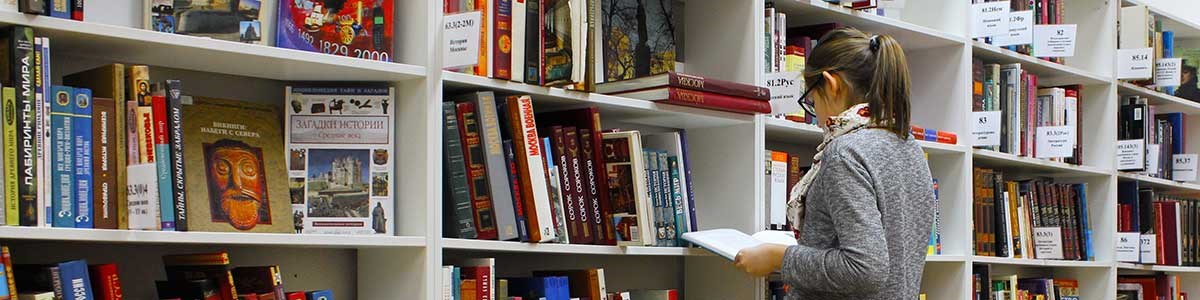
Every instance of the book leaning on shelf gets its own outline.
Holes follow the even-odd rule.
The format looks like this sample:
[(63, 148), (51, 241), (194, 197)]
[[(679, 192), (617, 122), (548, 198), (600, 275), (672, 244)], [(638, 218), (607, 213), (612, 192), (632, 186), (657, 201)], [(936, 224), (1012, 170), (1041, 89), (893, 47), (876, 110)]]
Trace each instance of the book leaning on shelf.
[(1087, 184), (1064, 184), (1045, 179), (1007, 180), (1003, 172), (984, 168), (975, 168), (973, 172), (974, 255), (1016, 258), (1090, 261), (1094, 259), (1095, 253), (1092, 243), (1087, 193)]
[[(515, 96), (499, 101), (491, 91), (449, 97), (443, 105), (444, 154), (446, 179), (444, 184), (447, 237), (458, 238), (602, 245), (679, 246), (679, 234), (696, 229), (694, 202), (686, 152), (686, 135), (681, 131), (642, 136), (636, 131), (606, 132), (600, 128), (599, 110), (593, 107), (533, 114), (534, 101), (527, 96)], [(653, 156), (654, 164), (645, 163)]]

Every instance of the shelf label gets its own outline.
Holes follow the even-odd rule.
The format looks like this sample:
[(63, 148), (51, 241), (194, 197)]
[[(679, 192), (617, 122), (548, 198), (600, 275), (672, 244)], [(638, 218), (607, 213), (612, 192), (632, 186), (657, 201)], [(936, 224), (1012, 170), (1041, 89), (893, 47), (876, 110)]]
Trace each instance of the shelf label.
[(1152, 77), (1154, 68), (1153, 57), (1153, 48), (1137, 48), (1135, 49), (1117, 49), (1117, 55), (1118, 59), (1117, 64), (1117, 79), (1148, 79)]
[(1158, 60), (1155, 64), (1155, 70), (1154, 77), (1156, 85), (1162, 87), (1172, 87), (1179, 86), (1181, 82), (1181, 76), (1182, 58), (1164, 58)]
[(803, 112), (798, 102), (800, 96), (802, 95), (805, 82), (801, 72), (779, 72), (775, 73), (770, 73), (765, 75), (765, 86), (769, 89), (771, 97), (770, 104), (773, 112), (787, 113), (798, 112)]
[(443, 67), (448, 68), (474, 65), (478, 63), (479, 56), (481, 16), (481, 11), (469, 12), (445, 16), (443, 19), (443, 44), (442, 48), (444, 60)]
[(1063, 259), (1062, 238), (1062, 231), (1060, 227), (1035, 227), (1033, 230), (1035, 251), (1037, 259)]
[(1145, 157), (1145, 141), (1142, 139), (1137, 139), (1135, 140), (1121, 140), (1117, 141), (1116, 150), (1117, 169), (1122, 171), (1131, 170), (1144, 170), (1146, 162)]
[(1035, 25), (1033, 32), (1034, 57), (1069, 57), (1074, 56), (1075, 50), (1077, 25), (1073, 24), (1064, 24), (1060, 25)]
[(1141, 234), (1140, 237), (1140, 253), (1141, 263), (1146, 264), (1156, 264), (1156, 234)]
[(1036, 158), (1064, 158), (1072, 156), (1075, 144), (1075, 127), (1071, 126), (1048, 126), (1037, 128), (1036, 137)]
[(1197, 176), (1197, 168), (1198, 154), (1177, 154), (1172, 156), (1173, 162), (1172, 167), (1172, 180), (1180, 182), (1188, 182), (1195, 181)]
[(1147, 152), (1146, 150), (1145, 174), (1159, 174), (1160, 159), (1160, 155), (1161, 145), (1157, 144), (1147, 144), (1146, 146)]
[(992, 44), (1000, 47), (1018, 45), (1033, 44), (1033, 10), (1023, 11), (1011, 12), (1009, 16), (1008, 34), (1004, 35), (1000, 35), (993, 37)]
[(1140, 233), (1136, 232), (1118, 232), (1116, 235), (1115, 256), (1115, 260), (1119, 262), (1126, 262), (1137, 263), (1140, 259)]
[(980, 112), (972, 112), (974, 126), (972, 132), (974, 137), (972, 146), (996, 146), (1000, 145), (1000, 134), (1002, 117), (1000, 111), (984, 111)]
[(972, 6), (972, 23), (971, 32), (973, 38), (998, 36), (1008, 33), (1008, 22), (1010, 5), (1010, 1), (1002, 1), (998, 2), (989, 2), (974, 4)]

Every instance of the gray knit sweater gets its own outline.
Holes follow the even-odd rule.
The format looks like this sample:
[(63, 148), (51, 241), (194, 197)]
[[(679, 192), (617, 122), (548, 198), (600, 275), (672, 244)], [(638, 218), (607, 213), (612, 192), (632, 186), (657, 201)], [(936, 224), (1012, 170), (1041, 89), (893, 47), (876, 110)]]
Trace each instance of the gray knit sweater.
[(788, 299), (853, 300), (917, 299), (935, 207), (930, 170), (919, 144), (911, 138), (904, 140), (883, 129), (865, 129), (839, 137), (826, 146), (822, 171), (814, 181), (807, 197), (806, 215), (799, 245), (787, 248), (781, 271), (785, 283), (791, 286)]

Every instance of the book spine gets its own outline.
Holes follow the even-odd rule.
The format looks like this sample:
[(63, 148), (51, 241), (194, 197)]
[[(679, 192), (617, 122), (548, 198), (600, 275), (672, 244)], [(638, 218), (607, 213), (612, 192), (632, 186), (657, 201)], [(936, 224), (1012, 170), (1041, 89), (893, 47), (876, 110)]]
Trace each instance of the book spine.
[(67, 19), (71, 19), (71, 9), (70, 0), (51, 0), (51, 5), (50, 16), (57, 18)]
[(492, 73), (495, 78), (507, 80), (512, 79), (511, 68), (512, 52), (511, 54), (512, 44), (512, 0), (493, 0), (495, 13), (493, 27), (494, 31), (492, 45), (493, 54)]
[[(593, 199), (588, 191), (591, 188), (589, 183), (584, 180), (583, 170), (580, 157), (580, 152), (578, 140), (578, 129), (575, 127), (568, 127), (564, 129), (564, 146), (567, 158), (567, 162), (566, 166), (575, 202), (571, 204), (571, 210), (575, 210), (574, 214), (577, 219), (577, 229), (581, 232), (578, 237), (579, 244), (594, 244), (596, 241), (596, 230), (593, 219), (596, 213), (592, 207)], [(577, 241), (573, 237), (572, 242)]]
[(54, 299), (66, 299), (64, 296), (64, 286), (62, 282), (63, 277), (60, 270), (59, 266), (53, 266), (49, 268), (50, 270), (52, 282), (52, 287), (54, 295)]
[(117, 203), (116, 169), (125, 166), (118, 166), (115, 159), (117, 146), (115, 136), (116, 105), (113, 99), (93, 98), (92, 131), (92, 143), (91, 156), (93, 180), (93, 202), (95, 206), (94, 227), (100, 229), (119, 229)]
[(20, 226), (19, 191), (18, 173), (17, 120), (16, 105), (17, 107), (16, 89), (11, 87), (2, 87), (1, 92), (3, 104), (3, 143), (4, 189), (5, 225), (12, 226)]
[(671, 87), (669, 90), (668, 100), (658, 101), (662, 103), (720, 110), (738, 113), (771, 113), (770, 103), (766, 101), (760, 101), (709, 93), (694, 91)]
[(36, 161), (34, 162), (36, 173), (41, 175), (36, 180), (36, 191), (38, 206), (44, 210), (37, 212), (37, 226), (52, 226), (53, 217), (52, 200), (48, 189), (51, 187), (51, 176), (45, 176), (52, 174), (47, 168), (52, 165), (50, 153), (52, 147), (48, 146), (50, 142), (50, 108), (48, 100), (45, 96), (49, 93), (49, 88), (43, 75), (44, 66), (43, 61), (44, 55), (43, 44), (47, 39), (34, 36), (32, 80), (34, 98), (36, 103), (34, 111), (35, 145), (38, 150), (35, 155)]
[(770, 92), (768, 88), (751, 85), (685, 74), (673, 72), (668, 72), (669, 86), (737, 97), (766, 101), (770, 101)]
[(457, 108), (457, 116), (459, 124), (459, 133), (462, 138), (463, 153), (467, 168), (468, 187), (470, 192), (476, 231), (479, 239), (495, 240), (498, 236), (495, 221), (495, 214), (492, 204), (490, 191), (487, 187), (487, 173), (484, 160), (484, 150), (480, 141), (478, 121), (475, 114), (475, 106), (471, 103), (458, 103)]
[(116, 203), (117, 211), (116, 215), (117, 223), (117, 229), (128, 229), (128, 209), (126, 167), (129, 162), (128, 157), (127, 136), (127, 115), (125, 93), (125, 82), (124, 78), (125, 68), (123, 64), (114, 64), (110, 66), (111, 73), (110, 77), (112, 88), (111, 96), (115, 106), (114, 113), (111, 118), (114, 122), (112, 132), (115, 137), (110, 148), (113, 152), (112, 156), (115, 163), (111, 168), (115, 170), (115, 184), (111, 187), (116, 190)]
[(76, 212), (75, 221), (75, 228), (93, 228), (95, 220), (95, 204), (93, 200), (93, 192), (92, 147), (92, 122), (93, 106), (92, 91), (85, 88), (76, 88), (73, 101), (74, 114), (72, 126), (74, 145), (74, 167), (76, 200), (75, 205)]
[(95, 299), (92, 291), (86, 262), (82, 260), (69, 261), (58, 265), (60, 275), (60, 279), (64, 294), (64, 299)]
[(642, 154), (644, 163), (643, 168), (646, 187), (648, 192), (651, 210), (648, 209), (649, 215), (643, 215), (639, 214), (639, 217), (649, 217), (653, 225), (654, 230), (652, 234), (656, 237), (654, 246), (667, 246), (663, 243), (667, 241), (664, 236), (666, 229), (664, 222), (661, 203), (661, 190), (659, 186), (658, 157), (657, 153), (649, 150), (642, 150)]
[(75, 202), (73, 190), (74, 182), (73, 132), (72, 128), (73, 118), (73, 111), (70, 99), (74, 93), (69, 87), (55, 86), (51, 95), (52, 109), (50, 113), (52, 133), (52, 139), (49, 146), (53, 149), (51, 155), (53, 162), (51, 166), (51, 193), (53, 217), (53, 227), (60, 227), (71, 228), (75, 227)]
[[(37, 108), (40, 104), (36, 101), (32, 79), (34, 67), (31, 63), (33, 56), (33, 28), (22, 26), (14, 26), (9, 28), (11, 32), (9, 50), (12, 57), (8, 58), (13, 63), (11, 73), (15, 76), (11, 81), (16, 84), (17, 108), (16, 118), (17, 126), (17, 155), (19, 206), (20, 211), (19, 222), (20, 226), (40, 226), (39, 219), (39, 212), (44, 219), (45, 210), (39, 206), (37, 190), (38, 175), (36, 167), (36, 162), (38, 150), (37, 145), (39, 130), (36, 126)], [(23, 3), (22, 8), (26, 7)]]
[(540, 76), (542, 53), (542, 40), (541, 31), (542, 23), (540, 2), (544, 0), (526, 0), (525, 36), (525, 58), (524, 83), (531, 84), (540, 85), (541, 81), (541, 74)]
[(181, 84), (180, 80), (167, 80), (167, 111), (169, 154), (170, 161), (169, 172), (175, 216), (175, 231), (188, 231), (187, 196), (187, 188), (184, 176), (186, 176), (185, 165), (183, 154), (183, 109)]
[(675, 156), (671, 156), (667, 158), (670, 177), (671, 194), (672, 204), (674, 209), (675, 233), (676, 246), (683, 246), (682, 234), (689, 231), (686, 221), (686, 215), (682, 190), (683, 190), (680, 170), (679, 157)]
[(140, 142), (138, 119), (138, 102), (131, 100), (126, 102), (125, 121), (125, 127), (124, 129), (126, 137), (125, 142), (127, 161), (126, 165), (132, 165), (141, 163)]
[(564, 130), (563, 126), (552, 126), (548, 134), (551, 141), (549, 148), (554, 151), (547, 151), (549, 161), (553, 161), (558, 175), (555, 182), (559, 185), (561, 200), (559, 205), (564, 215), (564, 222), (563, 226), (567, 227), (566, 233), (568, 234), (570, 243), (578, 244), (581, 243), (583, 230), (575, 209), (577, 200), (573, 183), (570, 177), (569, 158), (567, 154)]
[(541, 154), (543, 150), (540, 144), (533, 109), (532, 99), (528, 96), (511, 96), (507, 99), (512, 128), (514, 145), (522, 188), (523, 201), (526, 211), (530, 240), (536, 242), (547, 242), (555, 239), (556, 235), (553, 227), (548, 186), (545, 177), (546, 172)]
[(78, 21), (84, 21), (85, 0), (71, 0), (72, 2), (71, 15), (71, 19)]
[(98, 300), (119, 300), (123, 298), (119, 277), (117, 273), (117, 269), (115, 264), (104, 264), (91, 267), (88, 274), (92, 277), (91, 283)]
[(125, 87), (129, 90), (129, 101), (136, 101), (139, 106), (151, 106), (152, 98), (150, 98), (149, 67), (144, 65), (136, 65), (130, 67), (128, 74), (129, 80), (129, 86)]
[(505, 159), (498, 113), (493, 93), (477, 93), (474, 101), (479, 122), (482, 147), (486, 159), (484, 159), (488, 182), (495, 212), (499, 240), (515, 240), (519, 238), (517, 231), (517, 223), (514, 212), (513, 194), (508, 179), (508, 169)]
[(666, 246), (677, 246), (674, 238), (677, 232), (674, 215), (674, 208), (671, 196), (671, 190), (669, 166), (667, 162), (667, 154), (663, 151), (657, 151), (658, 159), (657, 157), (659, 175), (660, 203), (661, 211), (659, 216), (664, 224), (664, 230), (663, 239), (660, 243)]
[(590, 129), (584, 128), (579, 129), (581, 155), (584, 164), (583, 169), (586, 174), (585, 178), (590, 196), (593, 214), (592, 218), (594, 223), (593, 227), (596, 231), (596, 243), (604, 245), (616, 245), (615, 232), (612, 221), (612, 210), (609, 198), (608, 175), (604, 164), (602, 148), (602, 136), (599, 130), (599, 112), (594, 110)]
[(461, 139), (459, 133), (457, 116), (455, 103), (445, 102), (443, 106), (443, 138), (444, 164), (447, 180), (445, 184), (446, 194), (444, 198), (446, 208), (451, 208), (449, 217), (444, 218), (447, 224), (453, 226), (446, 226), (445, 232), (451, 237), (473, 239), (477, 237), (473, 218), (465, 164), (463, 156)]
[(475, 5), (474, 10), (481, 13), (479, 46), (478, 57), (478, 61), (474, 68), (474, 75), (486, 77), (491, 77), (492, 65), (491, 57), (493, 56), (492, 49), (494, 46), (492, 39), (492, 30), (495, 28), (489, 22), (493, 22), (494, 16), (493, 17), (494, 10), (488, 4), (488, 0), (473, 0)]
[(684, 184), (688, 197), (684, 200), (687, 201), (689, 224), (689, 231), (698, 231), (697, 214), (695, 208), (695, 194), (694, 187), (692, 183), (692, 177), (688, 152), (687, 134), (684, 130), (679, 132), (682, 156), (681, 161), (682, 170), (685, 180)]
[(521, 195), (521, 185), (514, 156), (512, 143), (509, 139), (503, 142), (505, 158), (508, 173), (507, 177), (509, 181), (507, 184), (511, 191), (512, 197), (513, 214), (515, 217), (515, 223), (519, 241), (525, 242), (529, 240), (527, 225), (524, 208)]
[(5, 274), (10, 274), (10, 276), (6, 276), (5, 283), (0, 283), (1, 285), (6, 283), (9, 291), (14, 297), (19, 296), (19, 292), (16, 287), (15, 280), (15, 275), (13, 272), (13, 263), (11, 258), (11, 254), (8, 246), (0, 246), (0, 262), (2, 262)]
[(154, 162), (156, 166), (158, 185), (158, 194), (162, 231), (175, 231), (176, 224), (175, 213), (175, 205), (171, 172), (171, 160), (170, 145), (168, 135), (169, 130), (167, 110), (167, 102), (165, 96), (152, 96), (153, 145), (155, 156)]
[(137, 106), (136, 111), (137, 134), (139, 153), (138, 163), (154, 163), (156, 158), (154, 143), (155, 133), (153, 113), (153, 107), (149, 105), (145, 106)]
[(560, 169), (554, 155), (554, 149), (549, 137), (541, 138), (542, 144), (542, 160), (545, 164), (546, 176), (546, 181), (548, 185), (550, 198), (550, 206), (552, 214), (552, 220), (556, 238), (553, 243), (570, 243), (565, 216), (563, 209), (564, 201), (560, 178)]
[(37, 15), (47, 15), (47, 6), (45, 0), (18, 0), (18, 10), (23, 13)]
[(512, 19), (510, 30), (512, 38), (510, 42), (512, 47), (510, 55), (509, 68), (511, 71), (511, 81), (520, 82), (524, 82), (525, 78), (526, 40), (527, 9), (526, 0), (507, 0), (512, 3), (511, 18)]

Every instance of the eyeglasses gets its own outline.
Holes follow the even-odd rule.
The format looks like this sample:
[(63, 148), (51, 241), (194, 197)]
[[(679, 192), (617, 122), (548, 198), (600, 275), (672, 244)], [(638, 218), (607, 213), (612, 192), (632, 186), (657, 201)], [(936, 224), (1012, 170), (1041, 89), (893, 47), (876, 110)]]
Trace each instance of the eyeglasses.
[(797, 101), (801, 108), (809, 115), (816, 116), (814, 104), (812, 100), (807, 97), (813, 89), (820, 85), (824, 77), (819, 75), (806, 89)]

